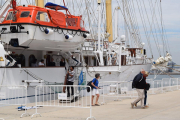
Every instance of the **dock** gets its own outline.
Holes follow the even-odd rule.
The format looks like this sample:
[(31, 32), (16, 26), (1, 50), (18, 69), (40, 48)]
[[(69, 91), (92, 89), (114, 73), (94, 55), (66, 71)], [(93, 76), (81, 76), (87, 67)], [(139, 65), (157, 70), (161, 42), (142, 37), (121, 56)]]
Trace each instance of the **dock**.
[[(92, 114), (96, 119), (97, 120), (179, 120), (180, 118), (180, 90), (169, 92), (159, 94), (149, 95), (148, 96), (148, 100), (149, 108), (145, 109), (140, 108), (140, 102), (137, 108), (132, 109), (130, 105), (130, 103), (135, 99), (123, 99), (118, 101), (110, 100), (106, 103), (104, 105), (98, 106), (92, 106)], [(15, 106), (7, 106), (5, 107), (1, 107), (0, 110), (0, 118), (4, 118), (4, 120), (75, 120), (85, 120), (89, 115), (89, 109), (74, 108), (70, 108), (48, 107), (43, 107), (38, 109), (38, 112), (41, 113), (41, 117), (37, 115), (38, 116), (31, 119), (31, 116), (26, 116), (22, 118), (20, 118), (20, 114), (21, 114), (25, 111), (18, 111)], [(35, 109), (30, 109), (26, 111), (31, 115), (35, 113)], [(28, 104), (28, 106), (33, 106), (33, 102), (32, 104)]]

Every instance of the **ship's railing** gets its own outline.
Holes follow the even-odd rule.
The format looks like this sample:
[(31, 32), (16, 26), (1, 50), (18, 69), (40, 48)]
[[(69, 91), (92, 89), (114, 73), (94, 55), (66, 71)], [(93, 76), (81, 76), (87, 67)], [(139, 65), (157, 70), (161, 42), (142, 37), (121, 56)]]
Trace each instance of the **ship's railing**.
[[(88, 112), (90, 116), (87, 119), (87, 120), (92, 118), (96, 119), (92, 116), (91, 96), (91, 92), (87, 92), (87, 88), (88, 86), (90, 90), (90, 86), (78, 85), (42, 85), (40, 86), (36, 86), (35, 91), (35, 92), (36, 112), (30, 117), (33, 117), (39, 115), (41, 116), (42, 115), (38, 112), (42, 110), (41, 109), (40, 107), (51, 107), (68, 108), (84, 108), (89, 109), (89, 112)], [(69, 88), (70, 96), (67, 96), (67, 92)], [(73, 93), (74, 90), (74, 95)], [(72, 90), (73, 88), (73, 92)]]
[(18, 109), (22, 109), (26, 111), (19, 117), (23, 117), (25, 115), (29, 115), (26, 110), (27, 102), (27, 86), (22, 86), (18, 85), (10, 86), (0, 85), (0, 105), (3, 106), (19, 106), (23, 107)]

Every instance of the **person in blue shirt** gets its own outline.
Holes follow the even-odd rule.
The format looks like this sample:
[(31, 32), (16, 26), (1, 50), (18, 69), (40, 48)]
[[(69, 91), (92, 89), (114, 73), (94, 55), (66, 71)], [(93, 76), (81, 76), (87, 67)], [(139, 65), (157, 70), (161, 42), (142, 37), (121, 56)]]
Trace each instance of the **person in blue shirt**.
[[(99, 94), (99, 90), (97, 89), (99, 89), (98, 85), (99, 83), (98, 79), (100, 78), (100, 74), (98, 72), (97, 74), (96, 72), (95, 77), (92, 81), (91, 85), (93, 86), (92, 93), (92, 106), (101, 106), (98, 104), (98, 100), (100, 95)], [(97, 95), (95, 104), (93, 104), (93, 100), (96, 94), (96, 97)]]

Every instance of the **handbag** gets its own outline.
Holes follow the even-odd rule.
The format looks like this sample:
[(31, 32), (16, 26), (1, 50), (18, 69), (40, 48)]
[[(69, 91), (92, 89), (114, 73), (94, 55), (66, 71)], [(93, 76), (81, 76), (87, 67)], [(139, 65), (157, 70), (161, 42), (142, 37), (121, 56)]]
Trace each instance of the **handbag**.
[(151, 84), (147, 83), (146, 84), (145, 90), (149, 90), (150, 89), (150, 85)]

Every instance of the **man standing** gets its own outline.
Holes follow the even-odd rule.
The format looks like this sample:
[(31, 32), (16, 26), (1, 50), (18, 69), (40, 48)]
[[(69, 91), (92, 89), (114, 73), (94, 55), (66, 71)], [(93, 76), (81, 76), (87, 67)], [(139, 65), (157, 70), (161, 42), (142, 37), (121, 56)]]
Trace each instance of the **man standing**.
[(146, 86), (146, 82), (143, 76), (145, 73), (144, 69), (142, 69), (140, 73), (137, 75), (135, 77), (133, 81), (133, 87), (135, 87), (137, 92), (138, 92), (138, 97), (135, 101), (131, 103), (131, 107), (133, 108), (135, 104), (139, 101), (141, 101), (141, 107), (144, 108), (145, 108), (144, 105), (144, 89)]
[(51, 61), (50, 61), (48, 66), (56, 66), (53, 58), (51, 58)]
[[(70, 71), (67, 72), (67, 85), (71, 85), (71, 91), (71, 95), (74, 95), (74, 89), (72, 85), (74, 84), (75, 76), (74, 68), (72, 65), (70, 68)], [(67, 87), (67, 93), (68, 91), (67, 97), (70, 97), (70, 93), (69, 89), (70, 87)]]
[[(98, 104), (98, 100), (100, 95), (99, 94), (99, 90), (97, 89), (99, 89), (98, 85), (99, 83), (98, 79), (100, 78), (100, 74), (98, 73), (94, 75), (96, 76), (95, 77), (92, 81), (91, 85), (93, 86), (92, 93), (92, 106), (96, 105), (94, 106), (101, 106)], [(96, 99), (95, 105), (94, 103), (93, 105), (93, 100), (95, 95), (97, 96)]]
[(65, 62), (63, 58), (62, 58), (60, 62), (60, 66), (63, 67), (65, 67)]

